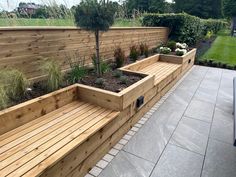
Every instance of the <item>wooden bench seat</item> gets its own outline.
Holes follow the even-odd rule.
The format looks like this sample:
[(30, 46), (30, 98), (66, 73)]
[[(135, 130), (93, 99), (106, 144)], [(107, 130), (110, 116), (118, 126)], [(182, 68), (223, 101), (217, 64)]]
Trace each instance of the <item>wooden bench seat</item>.
[[(151, 75), (155, 75), (155, 85), (159, 84), (161, 82), (167, 78), (172, 75), (175, 75), (173, 76), (174, 78), (176, 74), (177, 75), (181, 72), (181, 66), (180, 64), (176, 64), (164, 62), (156, 62), (140, 70), (139, 72), (141, 72), (145, 74)], [(175, 74), (175, 72), (176, 72), (178, 73)], [(173, 79), (172, 77), (171, 79)]]
[(7, 176), (38, 176), (47, 168), (51, 166), (64, 157), (74, 149), (87, 140), (91, 136), (119, 115), (119, 112), (111, 110), (80, 101), (74, 101), (43, 116), (38, 118), (12, 130), (0, 136), (0, 177)]

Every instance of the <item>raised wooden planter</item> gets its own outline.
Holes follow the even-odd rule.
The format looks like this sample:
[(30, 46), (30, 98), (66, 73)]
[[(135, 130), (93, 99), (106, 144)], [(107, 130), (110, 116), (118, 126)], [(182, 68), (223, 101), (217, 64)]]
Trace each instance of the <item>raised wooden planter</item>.
[(82, 176), (106, 154), (123, 136), (182, 76), (192, 65), (194, 61), (194, 50), (182, 57), (156, 55), (127, 66), (120, 69), (127, 72), (144, 75), (143, 79), (120, 92), (116, 93), (88, 86), (77, 84), (7, 109), (0, 112), (0, 146), (1, 176), (44, 176), (56, 177), (59, 176)]
[(197, 49), (193, 48), (195, 49), (193, 49), (184, 55), (182, 56), (169, 55), (161, 54), (160, 57), (160, 61), (174, 63), (183, 65), (182, 66), (182, 70), (185, 71), (183, 70), (188, 70), (194, 63)]

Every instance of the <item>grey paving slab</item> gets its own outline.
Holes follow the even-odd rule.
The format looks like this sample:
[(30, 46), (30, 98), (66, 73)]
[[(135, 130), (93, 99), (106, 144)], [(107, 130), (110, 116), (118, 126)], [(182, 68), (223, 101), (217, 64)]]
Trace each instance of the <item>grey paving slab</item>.
[(152, 177), (200, 177), (203, 159), (203, 156), (183, 149), (179, 147), (172, 145), (168, 145), (155, 168), (151, 176)]
[(214, 89), (199, 87), (194, 96), (194, 99), (197, 99), (202, 101), (207, 102), (214, 104), (216, 103), (217, 96), (218, 90), (219, 89)]
[(197, 99), (193, 99), (189, 105), (185, 113), (185, 116), (188, 117), (197, 119), (202, 120), (207, 122), (211, 122), (212, 120), (213, 113), (214, 109), (214, 104), (205, 102), (206, 101), (201, 101)]
[(233, 98), (229, 97), (227, 97), (223, 94), (219, 92), (216, 103), (216, 107), (218, 107), (218, 108), (223, 110), (228, 113), (231, 114), (233, 113)]
[(210, 129), (210, 124), (199, 120), (187, 118), (184, 117), (180, 122), (172, 137), (170, 141), (170, 143), (184, 148), (191, 151), (204, 155), (205, 153), (206, 148)]
[(127, 144), (124, 148), (124, 150), (131, 153), (148, 160), (155, 163), (157, 161), (164, 149), (171, 136), (183, 114), (185, 107), (181, 106), (181, 105), (171, 101), (165, 101), (161, 106), (153, 115), (149, 120), (132, 138)]
[(120, 152), (116, 157), (102, 172), (99, 176), (100, 177), (123, 177), (148, 177), (153, 169), (154, 168), (154, 164), (143, 159), (137, 157), (133, 155), (123, 151), (120, 151)]
[[(125, 147), (112, 159), (104, 158), (105, 161), (111, 162), (101, 173), (99, 177), (137, 177), (141, 176), (164, 177), (236, 177), (236, 148), (232, 146), (233, 126), (232, 118), (233, 84), (233, 77), (236, 77), (236, 72), (232, 71), (198, 66), (195, 66), (191, 71), (168, 98), (158, 106), (158, 109), (152, 114), (145, 115), (151, 119), (143, 119), (145, 124), (134, 133), (132, 133), (133, 137), (128, 141), (123, 139), (119, 142)], [(211, 125), (211, 133), (209, 131)]]
[(169, 97), (167, 101), (170, 101), (178, 103), (181, 105), (185, 106), (186, 107), (188, 105), (192, 98), (197, 88), (193, 89), (195, 90), (190, 90), (190, 91), (185, 89), (185, 90), (178, 87), (170, 97)]
[(232, 113), (229, 113), (222, 110), (223, 109), (216, 108), (215, 110), (214, 117), (211, 130), (210, 137), (214, 138), (214, 139), (222, 141), (233, 145), (233, 130), (234, 122)]
[(210, 139), (208, 147), (204, 165), (202, 177), (235, 177), (236, 175), (236, 148), (233, 146), (229, 144), (223, 143), (219, 141), (211, 139)]

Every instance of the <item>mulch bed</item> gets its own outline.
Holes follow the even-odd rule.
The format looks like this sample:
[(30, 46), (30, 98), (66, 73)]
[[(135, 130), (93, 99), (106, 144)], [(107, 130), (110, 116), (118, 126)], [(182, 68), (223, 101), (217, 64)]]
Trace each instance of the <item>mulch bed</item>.
[(207, 40), (201, 40), (198, 42), (197, 43), (195, 47), (199, 50), (197, 50), (196, 58), (199, 59), (207, 50), (211, 48), (212, 45), (216, 38), (216, 36), (213, 37)]
[(97, 77), (95, 74), (91, 74), (83, 78), (79, 83), (90, 86), (103, 89), (106, 90), (118, 93), (128, 87), (139, 81), (143, 78), (144, 78), (143, 76), (135, 74), (127, 74), (123, 73), (122, 76), (122, 77), (126, 77), (126, 83), (123, 83), (120, 78), (115, 77), (114, 75), (114, 71), (110, 71), (110, 72), (104, 74), (101, 78), (103, 81), (103, 83), (101, 84), (96, 84)]

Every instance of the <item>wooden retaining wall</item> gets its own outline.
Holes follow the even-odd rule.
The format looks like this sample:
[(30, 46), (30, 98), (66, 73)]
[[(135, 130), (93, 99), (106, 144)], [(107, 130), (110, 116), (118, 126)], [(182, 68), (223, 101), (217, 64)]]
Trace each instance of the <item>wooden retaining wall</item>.
[[(26, 74), (29, 79), (37, 79), (42, 77), (41, 66), (44, 61), (50, 59), (54, 59), (58, 61), (62, 67), (62, 70), (65, 71), (69, 69), (68, 56), (74, 56), (75, 54), (87, 63), (91, 63), (91, 57), (95, 52), (95, 41), (94, 34), (72, 27), (62, 28), (58, 27), (44, 28), (34, 28), (0, 28), (0, 69), (10, 67), (19, 69)], [(114, 49), (119, 46), (123, 48), (128, 56), (129, 52), (129, 49), (131, 45), (143, 43), (147, 43), (150, 48), (156, 47), (157, 45), (166, 41), (168, 37), (168, 28), (164, 28), (160, 27), (156, 28), (148, 28), (112, 28), (107, 32), (100, 33), (101, 56), (107, 59), (113, 59)]]

